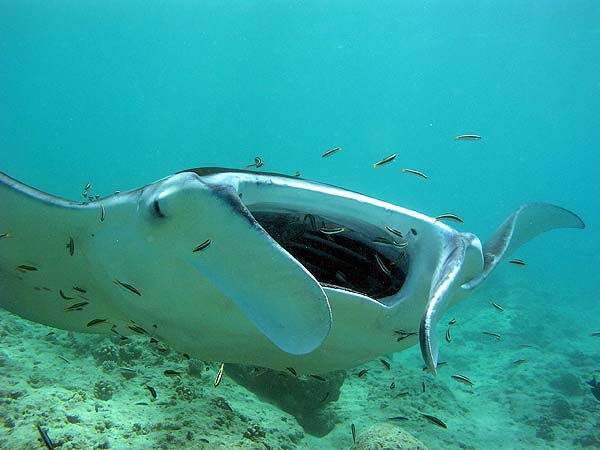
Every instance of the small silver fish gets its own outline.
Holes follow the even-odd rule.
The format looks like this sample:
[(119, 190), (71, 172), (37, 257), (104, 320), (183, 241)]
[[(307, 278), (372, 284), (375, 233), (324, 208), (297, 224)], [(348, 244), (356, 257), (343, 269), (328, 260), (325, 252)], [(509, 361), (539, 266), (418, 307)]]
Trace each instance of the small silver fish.
[(485, 331), (481, 333), (483, 334), (495, 337), (497, 341), (501, 339), (501, 336), (497, 333)]
[(342, 272), (338, 270), (335, 275), (337, 279), (343, 283), (348, 284), (347, 279), (343, 272)]
[(316, 219), (314, 215), (310, 214), (305, 214), (304, 216), (303, 223), (306, 223), (307, 218), (310, 222), (311, 227), (312, 231), (316, 231), (317, 229), (316, 223)]
[(66, 300), (71, 300), (75, 298), (73, 297), (67, 296), (62, 289), (59, 289), (59, 294), (62, 298)]
[(214, 382), (214, 386), (215, 388), (219, 386), (221, 382), (224, 371), (224, 362), (222, 362), (220, 366), (219, 370), (217, 374)]
[(498, 304), (494, 302), (491, 302), (491, 305), (495, 308), (501, 312), (505, 311), (504, 310), (504, 308)]
[(255, 168), (259, 168), (263, 166), (263, 162), (261, 158), (258, 156), (257, 155), (254, 159), (254, 164), (247, 165), (246, 168), (255, 167)]
[(36, 425), (38, 432), (40, 435), (45, 445), (48, 450), (54, 450), (55, 448), (53, 443), (48, 434), (41, 426), (40, 422), (37, 422)]
[(464, 223), (464, 221), (458, 216), (454, 214), (449, 213), (445, 213), (435, 217), (435, 220), (451, 220), (460, 223)]
[(373, 164), (373, 168), (376, 168), (389, 163), (393, 161), (397, 156), (397, 154), (392, 154)]
[(526, 264), (523, 260), (519, 259), (513, 259), (509, 261), (510, 264), (522, 266), (526, 266)]
[(85, 325), (88, 327), (89, 327), (102, 323), (107, 322), (107, 319), (94, 319), (90, 321)]
[(311, 377), (320, 381), (325, 382), (326, 382), (326, 379), (318, 375), (311, 374), (310, 377)]
[(146, 387), (149, 391), (150, 392), (152, 397), (155, 399), (157, 398), (157, 393), (154, 387), (150, 386), (151, 385), (146, 385)]
[(391, 227), (387, 226), (385, 226), (385, 229), (391, 233), (401, 238), (404, 238), (403, 233)]
[(427, 179), (428, 177), (426, 174), (420, 171), (412, 169), (404, 168), (403, 167), (402, 172), (403, 172), (416, 175), (424, 179)]
[(385, 264), (382, 260), (377, 253), (375, 253), (375, 257), (376, 261), (380, 268), (386, 275), (390, 275), (391, 273), (391, 271)]
[(432, 423), (433, 423), (443, 428), (447, 428), (447, 425), (442, 421), (434, 416), (426, 414), (422, 414), (423, 418), (424, 417)]
[(65, 311), (69, 312), (71, 311), (82, 310), (83, 306), (84, 306), (90, 303), (86, 301), (87, 302), (82, 302), (76, 303), (68, 307)]
[(119, 285), (125, 288), (135, 294), (139, 296), (141, 296), (142, 295), (140, 291), (130, 284), (123, 282), (117, 279), (113, 280), (113, 282), (114, 284)]
[(332, 235), (341, 233), (345, 231), (345, 227), (322, 227), (318, 230), (321, 232), (328, 235)]
[(455, 137), (455, 140), (479, 140), (483, 138), (479, 135), (473, 134), (462, 134), (464, 135), (459, 135)]
[(468, 386), (473, 386), (473, 382), (469, 379), (466, 377), (462, 375), (452, 375), (451, 378)]
[(206, 240), (197, 246), (191, 251), (194, 252), (199, 252), (205, 249), (211, 244), (211, 240), (210, 239), (206, 239)]
[(396, 241), (391, 240), (384, 237), (375, 237), (377, 238), (373, 239), (373, 243), (387, 245), (393, 246), (399, 248), (403, 248), (407, 246), (408, 242), (399, 243)]
[(336, 147), (329, 150), (322, 154), (323, 159), (324, 158), (329, 156), (342, 150), (342, 147)]

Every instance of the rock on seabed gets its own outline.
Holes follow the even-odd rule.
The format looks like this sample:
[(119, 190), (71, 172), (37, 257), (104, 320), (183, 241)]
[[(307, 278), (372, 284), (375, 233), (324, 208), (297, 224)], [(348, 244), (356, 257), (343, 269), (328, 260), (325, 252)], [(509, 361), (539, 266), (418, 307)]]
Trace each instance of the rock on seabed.
[(356, 442), (349, 450), (428, 450), (424, 444), (409, 433), (401, 428), (392, 424), (382, 423), (371, 426), (364, 431), (358, 433)]

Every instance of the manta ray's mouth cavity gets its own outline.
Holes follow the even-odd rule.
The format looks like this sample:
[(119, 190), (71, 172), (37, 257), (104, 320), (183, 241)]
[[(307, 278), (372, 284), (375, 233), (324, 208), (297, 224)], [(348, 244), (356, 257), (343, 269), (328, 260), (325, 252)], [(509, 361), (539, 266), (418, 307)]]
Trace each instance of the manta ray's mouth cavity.
[(365, 222), (341, 223), (322, 216), (294, 211), (267, 211), (250, 208), (253, 216), (272, 238), (302, 264), (321, 284), (333, 286), (357, 292), (374, 299), (382, 299), (396, 294), (401, 288), (408, 274), (409, 256), (405, 249), (392, 244), (393, 240), (385, 238), (383, 232), (374, 226)]

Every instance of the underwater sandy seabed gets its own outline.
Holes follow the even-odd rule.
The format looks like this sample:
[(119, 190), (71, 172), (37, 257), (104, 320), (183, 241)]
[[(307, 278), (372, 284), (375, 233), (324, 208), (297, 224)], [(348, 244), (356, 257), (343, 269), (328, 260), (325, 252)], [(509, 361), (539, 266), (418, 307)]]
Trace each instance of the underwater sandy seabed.
[[(35, 425), (39, 421), (58, 449), (304, 449), (399, 449), (418, 448), (441, 449), (600, 449), (600, 402), (594, 398), (587, 383), (594, 375), (600, 379), (600, 338), (590, 334), (600, 331), (600, 311), (563, 306), (579, 299), (555, 298), (560, 294), (526, 286), (525, 282), (518, 286), (495, 282), (448, 312), (438, 326), (440, 361), (447, 361), (435, 378), (424, 372), (418, 346), (394, 355), (381, 355), (392, 364), (389, 370), (378, 360), (342, 373), (322, 375), (326, 381), (248, 367), (227, 365), (219, 388), (213, 385), (220, 364), (191, 359), (142, 337), (121, 341), (116, 337), (72, 333), (33, 324), (0, 309), (0, 449), (45, 449)], [(400, 443), (394, 433), (402, 428), (423, 444)], [(424, 418), (422, 414), (434, 415), (448, 425), (446, 430)], [(475, 384), (471, 388), (450, 378), (458, 374), (466, 376)], [(451, 343), (445, 342), (443, 334), (450, 319), (457, 318), (451, 329)], [(233, 380), (231, 374), (246, 385), (263, 383), (252, 391)], [(266, 388), (279, 400), (254, 393)], [(357, 445), (353, 447), (351, 424), (355, 425)], [(503, 312), (492, 307), (490, 301), (502, 304)], [(389, 421), (389, 417), (404, 416), (407, 420)], [(165, 370), (178, 371), (178, 375), (165, 376)], [(482, 331), (498, 332), (500, 340)], [(156, 389), (156, 400), (146, 386)], [(359, 378), (362, 369), (369, 371)]]

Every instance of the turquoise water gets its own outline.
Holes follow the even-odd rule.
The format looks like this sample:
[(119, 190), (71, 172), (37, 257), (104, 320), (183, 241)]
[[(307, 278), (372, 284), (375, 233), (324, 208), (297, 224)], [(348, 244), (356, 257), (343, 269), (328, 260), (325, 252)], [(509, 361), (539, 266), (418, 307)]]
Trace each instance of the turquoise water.
[[(522, 248), (516, 256), (529, 262), (525, 273), (502, 269), (488, 292), (509, 297), (514, 290), (530, 289), (537, 303), (509, 301), (514, 309), (530, 315), (515, 325), (527, 336), (547, 336), (539, 357), (549, 361), (577, 352), (587, 363), (569, 372), (570, 359), (560, 369), (571, 373), (582, 383), (579, 393), (562, 394), (582, 419), (556, 423), (555, 441), (545, 435), (503, 448), (586, 448), (586, 443), (556, 437), (591, 435), (600, 443), (599, 406), (584, 383), (600, 371), (600, 340), (589, 335), (600, 330), (600, 187), (600, 67), (600, 3), (596, 1), (386, 1), (140, 2), (18, 1), (0, 0), (0, 170), (23, 182), (59, 196), (80, 200), (83, 186), (89, 181), (102, 196), (144, 185), (182, 169), (207, 166), (242, 168), (260, 156), (265, 170), (302, 176), (353, 190), (431, 215), (453, 211), (466, 221), (459, 228), (486, 238), (517, 205), (529, 201), (549, 201), (577, 212), (587, 224), (586, 231), (553, 231)], [(486, 318), (486, 295), (458, 306), (463, 317)], [(428, 436), (429, 426), (417, 436), (432, 448), (452, 448), (452, 429), (442, 438)], [(352, 442), (313, 440), (306, 448), (347, 448)], [(374, 170), (371, 164), (392, 153), (399, 154), (395, 163)], [(474, 448), (501, 448), (476, 433)], [(549, 363), (536, 370), (537, 378), (550, 377), (556, 369)], [(455, 141), (454, 136), (467, 133), (481, 134), (481, 141)], [(403, 166), (426, 172), (426, 180), (400, 172)], [(369, 408), (368, 398), (353, 404), (349, 394), (343, 407)], [(487, 362), (496, 352), (485, 349), (472, 357)], [(344, 150), (324, 160), (320, 154), (337, 145)], [(396, 361), (418, 361), (418, 353), (410, 350)], [(349, 436), (349, 423), (342, 422), (340, 436)], [(13, 432), (3, 428), (0, 433), (8, 443)], [(516, 422), (514, 430), (526, 430), (531, 424)], [(112, 448), (131, 448), (116, 439)], [(492, 395), (478, 400), (495, 404)]]

